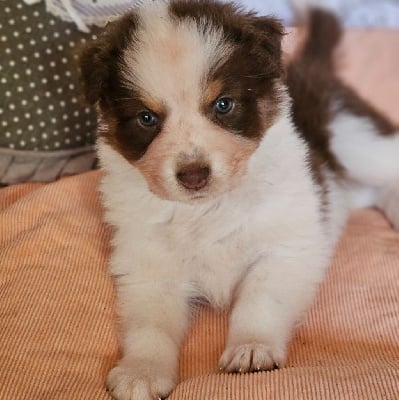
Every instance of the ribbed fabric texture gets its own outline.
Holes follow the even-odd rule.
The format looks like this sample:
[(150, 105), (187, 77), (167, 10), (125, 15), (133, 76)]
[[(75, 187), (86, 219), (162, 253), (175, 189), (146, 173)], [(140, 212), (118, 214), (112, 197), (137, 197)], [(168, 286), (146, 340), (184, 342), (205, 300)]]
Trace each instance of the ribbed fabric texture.
[[(394, 232), (382, 215), (372, 210), (362, 210), (353, 215), (314, 305), (302, 325), (297, 329), (291, 344), (286, 367), (281, 370), (263, 373), (240, 375), (216, 373), (217, 362), (223, 347), (227, 324), (225, 314), (219, 314), (203, 308), (186, 343), (181, 360), (181, 375), (184, 379), (170, 399), (242, 399), (249, 400), (272, 399), (276, 400), (287, 399), (399, 399), (399, 234)], [(206, 374), (198, 378), (199, 373)]]
[(52, 185), (30, 184), (0, 189), (0, 356), (0, 399), (89, 399), (106, 398), (103, 383), (106, 373), (115, 357), (117, 345), (112, 323), (113, 313), (112, 300), (113, 292), (112, 283), (107, 277), (106, 262), (109, 237), (101, 222), (101, 211), (96, 190), (98, 175), (98, 171), (73, 179), (68, 178)]
[[(106, 267), (110, 234), (101, 221), (101, 209), (97, 189), (100, 173), (96, 171), (46, 185), (28, 184), (2, 189), (0, 193), (0, 313), (0, 400), (41, 399), (108, 399), (104, 385), (105, 375), (119, 356), (114, 324), (113, 289)], [(393, 231), (387, 221), (376, 211), (364, 210), (353, 216), (316, 301), (304, 322), (296, 331), (290, 349), (286, 368), (277, 371), (243, 375), (221, 374), (217, 371), (217, 361), (223, 349), (227, 327), (228, 313), (214, 311), (202, 306), (198, 309), (182, 350), (180, 368), (181, 382), (169, 399), (243, 399), (248, 400), (279, 399), (370, 399), (399, 400), (399, 234)]]

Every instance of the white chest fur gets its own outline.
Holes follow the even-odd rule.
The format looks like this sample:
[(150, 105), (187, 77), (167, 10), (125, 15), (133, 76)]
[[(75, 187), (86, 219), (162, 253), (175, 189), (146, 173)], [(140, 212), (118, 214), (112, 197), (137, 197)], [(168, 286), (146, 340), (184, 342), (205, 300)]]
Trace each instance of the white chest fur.
[(282, 118), (268, 133), (250, 161), (247, 174), (236, 189), (206, 204), (184, 204), (160, 200), (147, 190), (145, 181), (135, 169), (105, 143), (99, 143), (100, 156), (107, 173), (102, 184), (107, 221), (118, 228), (114, 240), (115, 250), (111, 263), (111, 273), (128, 277), (129, 282), (142, 282), (146, 284), (152, 280), (169, 280), (173, 287), (178, 286), (190, 296), (203, 296), (216, 306), (228, 305), (235, 287), (251, 266), (276, 251), (286, 251), (288, 257), (292, 256), (289, 247), (294, 236), (296, 242), (295, 247), (313, 247), (316, 241), (322, 250), (315, 263), (320, 268), (321, 258), (327, 259), (336, 238), (328, 238), (320, 224), (320, 210), (317, 190), (311, 178), (306, 161), (306, 147), (294, 132), (288, 118)]

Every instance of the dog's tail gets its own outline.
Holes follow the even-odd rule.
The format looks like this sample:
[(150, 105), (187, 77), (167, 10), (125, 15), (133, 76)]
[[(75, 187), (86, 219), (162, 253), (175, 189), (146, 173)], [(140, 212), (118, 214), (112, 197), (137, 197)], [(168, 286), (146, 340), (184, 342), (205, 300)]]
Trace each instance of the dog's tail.
[(291, 0), (296, 12), (298, 24), (301, 25), (305, 24), (307, 27), (308, 35), (298, 56), (306, 62), (315, 62), (327, 68), (332, 68), (333, 64), (333, 57), (334, 51), (340, 41), (342, 34), (342, 27), (337, 17), (333, 12), (321, 7), (317, 5), (318, 0)]

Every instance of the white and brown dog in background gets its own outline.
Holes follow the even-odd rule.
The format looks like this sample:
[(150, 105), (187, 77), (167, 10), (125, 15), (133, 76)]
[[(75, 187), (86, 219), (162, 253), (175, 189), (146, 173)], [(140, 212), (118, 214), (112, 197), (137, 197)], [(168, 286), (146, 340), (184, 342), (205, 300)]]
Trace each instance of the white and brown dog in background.
[(180, 344), (189, 324), (193, 299), (204, 299), (214, 307), (231, 307), (227, 346), (220, 360), (221, 370), (243, 372), (265, 370), (284, 366), (287, 346), (295, 326), (309, 306), (328, 264), (351, 207), (379, 205), (399, 229), (399, 132), (392, 124), (334, 77), (332, 54), (342, 32), (335, 17), (321, 9), (309, 11), (310, 34), (300, 53), (284, 71), (282, 64), (281, 43), (283, 28), (276, 19), (245, 12), (236, 6), (211, 0), (148, 1), (108, 26), (103, 34), (82, 53), (81, 66), (87, 99), (98, 107), (99, 117), (98, 151), (104, 175), (101, 187), (108, 223), (115, 227), (110, 269), (116, 284), (120, 340), (123, 357), (108, 375), (108, 388), (118, 400), (147, 400), (166, 397), (176, 385)]

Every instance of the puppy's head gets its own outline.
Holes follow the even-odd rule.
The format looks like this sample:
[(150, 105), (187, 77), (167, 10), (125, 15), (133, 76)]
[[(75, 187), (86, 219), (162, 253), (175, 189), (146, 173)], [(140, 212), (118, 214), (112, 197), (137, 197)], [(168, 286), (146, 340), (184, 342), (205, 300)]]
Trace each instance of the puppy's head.
[(159, 1), (147, 1), (136, 10), (108, 25), (103, 35), (83, 52), (81, 59), (82, 76), (88, 101), (98, 104), (100, 124), (99, 133), (108, 145), (118, 152), (143, 174), (151, 191), (162, 198), (187, 202), (211, 198), (234, 188), (245, 173), (248, 160), (267, 130), (272, 125), (279, 108), (278, 83), (281, 73), (281, 25), (274, 19), (244, 12), (233, 5), (219, 3), (215, 1), (173, 0), (169, 2)]

